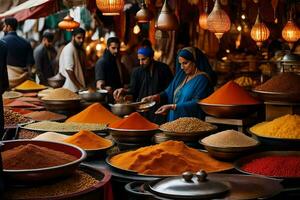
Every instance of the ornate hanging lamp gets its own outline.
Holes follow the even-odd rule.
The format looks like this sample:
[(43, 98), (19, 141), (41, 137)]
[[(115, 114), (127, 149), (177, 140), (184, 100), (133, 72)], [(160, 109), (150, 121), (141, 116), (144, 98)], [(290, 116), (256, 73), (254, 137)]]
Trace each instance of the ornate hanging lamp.
[(141, 8), (136, 14), (136, 18), (138, 23), (147, 23), (151, 21), (153, 17), (153, 15), (150, 10), (146, 7), (146, 5), (144, 1), (143, 0), (141, 4)]
[(199, 17), (199, 24), (202, 29), (206, 30), (208, 29), (207, 22), (208, 15), (207, 13), (208, 5), (208, 1), (206, 0), (204, 2), (204, 12), (201, 13)]
[(294, 42), (298, 41), (298, 40), (300, 37), (300, 31), (296, 24), (293, 22), (291, 14), (288, 21), (284, 27), (282, 31), (282, 35), (283, 39), (287, 41), (291, 50), (292, 47)]
[(176, 16), (172, 11), (169, 6), (167, 0), (165, 0), (162, 8), (157, 20), (157, 28), (163, 31), (165, 31), (176, 30), (178, 26), (178, 21)]
[(61, 29), (68, 31), (73, 31), (73, 29), (78, 28), (80, 25), (81, 24), (75, 21), (73, 20), (75, 19), (68, 14), (66, 17), (64, 17), (63, 21), (59, 22), (58, 27)]
[(261, 47), (263, 41), (267, 40), (270, 34), (270, 32), (266, 25), (261, 21), (260, 16), (260, 12), (258, 9), (258, 12), (255, 24), (253, 26), (250, 33), (251, 37), (256, 43), (259, 48)]
[(231, 22), (229, 17), (223, 9), (221, 9), (221, 7), (219, 3), (219, 0), (215, 0), (215, 2), (214, 7), (212, 11), (209, 15), (207, 19), (207, 24), (209, 24), (208, 29), (210, 31), (214, 33), (219, 40), (223, 35), (226, 32), (230, 30)]
[(120, 12), (123, 10), (124, 6), (124, 0), (96, 0), (96, 4), (99, 10), (101, 11), (103, 15), (107, 16), (120, 15)]

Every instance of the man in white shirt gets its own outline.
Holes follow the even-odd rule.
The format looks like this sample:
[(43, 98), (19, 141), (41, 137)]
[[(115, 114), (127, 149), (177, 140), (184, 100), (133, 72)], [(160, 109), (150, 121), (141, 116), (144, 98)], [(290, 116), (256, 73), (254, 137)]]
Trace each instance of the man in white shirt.
[(85, 88), (85, 81), (83, 72), (83, 68), (85, 64), (84, 59), (85, 54), (83, 48), (83, 44), (85, 37), (85, 30), (81, 28), (77, 28), (73, 30), (72, 35), (72, 39), (63, 49), (60, 56), (59, 61), (59, 71), (66, 79), (64, 84), (63, 87), (68, 89), (74, 92), (76, 92), (81, 89)]

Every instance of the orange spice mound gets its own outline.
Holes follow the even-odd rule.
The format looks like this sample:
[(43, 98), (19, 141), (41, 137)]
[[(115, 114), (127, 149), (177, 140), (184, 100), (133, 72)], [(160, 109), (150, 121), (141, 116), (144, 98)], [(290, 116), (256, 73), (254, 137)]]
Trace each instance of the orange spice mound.
[(136, 112), (134, 112), (127, 117), (121, 120), (116, 122), (109, 125), (110, 128), (122, 129), (135, 130), (153, 130), (158, 129), (159, 126), (156, 124), (149, 121), (143, 117), (143, 116)]
[(38, 84), (33, 81), (29, 80), (27, 80), (25, 81), (16, 87), (16, 89), (21, 90), (27, 90), (42, 89), (46, 89), (46, 86)]
[(259, 102), (254, 98), (243, 88), (234, 82), (234, 81), (230, 81), (221, 87), (208, 97), (200, 101), (203, 103), (216, 104), (232, 105), (251, 104), (258, 104)]
[(213, 172), (231, 169), (232, 165), (229, 163), (218, 161), (210, 157), (208, 154), (186, 146), (183, 142), (179, 141), (167, 141), (160, 144), (146, 147), (140, 148), (136, 150), (123, 153), (115, 156), (110, 159), (110, 163), (115, 166), (122, 169), (134, 171), (142, 174), (159, 175), (179, 175), (186, 171), (196, 172), (202, 169), (208, 172)]
[(106, 124), (113, 123), (120, 120), (121, 119), (109, 111), (103, 106), (99, 103), (94, 103), (79, 113), (67, 119), (66, 122), (70, 122), (87, 123), (93, 123)]
[(109, 140), (105, 139), (100, 136), (99, 136), (92, 132), (84, 130), (82, 130), (72, 136), (69, 137), (62, 141), (64, 142), (75, 145), (79, 147), (87, 150), (92, 149), (97, 149), (104, 148), (108, 147), (112, 145), (112, 142)]

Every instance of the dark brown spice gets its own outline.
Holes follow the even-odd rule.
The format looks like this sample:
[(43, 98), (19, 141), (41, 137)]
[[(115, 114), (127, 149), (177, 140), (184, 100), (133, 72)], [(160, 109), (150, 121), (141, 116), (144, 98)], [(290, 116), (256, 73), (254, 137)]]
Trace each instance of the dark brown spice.
[(40, 134), (36, 132), (23, 129), (21, 129), (18, 133), (18, 139), (31, 139), (36, 137)]
[(3, 166), (4, 169), (10, 170), (33, 169), (44, 168), (56, 166), (65, 164), (73, 161), (77, 159), (75, 156), (69, 155), (63, 152), (58, 151), (43, 147), (31, 144), (21, 145), (12, 149), (2, 152)]
[(20, 123), (25, 123), (30, 121), (31, 120), (18, 113), (8, 109), (5, 109), (4, 112), (4, 117), (5, 127), (11, 126), (15, 126)]
[(52, 121), (65, 119), (67, 117), (64, 115), (58, 114), (53, 112), (47, 111), (35, 111), (37, 112), (33, 112), (23, 115), (26, 117), (28, 117), (34, 120), (39, 121), (48, 120)]
[(286, 72), (287, 73), (283, 73), (276, 75), (261, 85), (257, 86), (255, 89), (261, 91), (277, 92), (290, 93), (300, 93), (300, 76), (294, 73), (290, 73)]

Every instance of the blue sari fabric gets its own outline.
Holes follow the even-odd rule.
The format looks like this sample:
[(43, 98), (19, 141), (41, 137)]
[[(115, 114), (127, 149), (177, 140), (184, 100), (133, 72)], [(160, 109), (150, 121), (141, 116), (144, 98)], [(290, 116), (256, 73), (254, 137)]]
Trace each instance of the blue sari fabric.
[(180, 88), (176, 95), (176, 97), (174, 100), (174, 93), (176, 89), (184, 80), (186, 76), (185, 72), (181, 68), (177, 57), (176, 68), (176, 73), (174, 78), (166, 90), (160, 93), (161, 100), (165, 103), (170, 104), (176, 103), (176, 110), (170, 110), (168, 114), (168, 121), (172, 121), (181, 117), (195, 117), (203, 119), (205, 115), (204, 114), (197, 102), (201, 99), (205, 98), (210, 95), (213, 90), (212, 78), (214, 75), (210, 65), (205, 55), (198, 49), (194, 48), (196, 51), (196, 58), (195, 60), (197, 68), (208, 75), (200, 74), (196, 76), (185, 84), (182, 88)]

